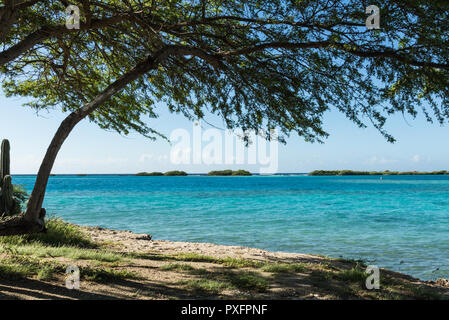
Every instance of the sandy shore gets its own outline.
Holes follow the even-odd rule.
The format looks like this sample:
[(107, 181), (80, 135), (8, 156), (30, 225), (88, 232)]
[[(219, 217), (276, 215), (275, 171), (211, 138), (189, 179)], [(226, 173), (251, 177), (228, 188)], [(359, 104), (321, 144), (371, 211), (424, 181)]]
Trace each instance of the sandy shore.
[[(99, 227), (84, 227), (84, 229), (89, 235), (93, 239), (100, 242), (104, 241), (119, 244), (119, 248), (125, 252), (149, 252), (162, 254), (166, 255), (188, 253), (210, 256), (218, 258), (229, 258), (227, 257), (247, 259), (264, 262), (283, 263), (300, 263), (325, 264), (332, 260), (332, 264), (339, 264), (344, 266), (346, 262), (336, 259), (332, 259), (328, 257), (308, 254), (281, 252), (276, 252), (247, 247), (239, 246), (220, 245), (211, 243), (201, 243), (160, 240), (152, 240), (152, 236), (148, 234), (138, 234), (128, 231), (113, 230)], [(449, 279), (439, 279), (435, 281), (425, 281), (394, 271), (381, 269), (390, 276), (397, 277), (411, 283), (419, 285), (441, 288), (449, 296), (449, 292), (444, 288), (449, 288)]]
[(151, 235), (145, 234), (137, 234), (130, 231), (125, 231), (113, 230), (97, 227), (84, 227), (84, 229), (94, 241), (102, 242), (102, 241), (120, 244), (116, 247), (126, 252), (157, 252), (161, 254), (193, 253), (221, 258), (232, 257), (264, 261), (301, 262), (322, 262), (327, 260), (327, 258), (311, 255), (297, 253), (275, 252), (253, 248), (238, 246), (219, 245), (210, 243), (178, 242), (163, 240), (151, 240)]
[[(76, 227), (77, 232), (86, 234), (96, 246), (89, 248), (76, 248), (66, 247), (63, 251), (59, 246), (49, 245), (28, 250), (20, 245), (13, 251), (7, 251), (0, 255), (0, 259), (8, 259), (50, 267), (59, 266), (51, 276), (41, 280), (37, 272), (15, 280), (0, 276), (0, 299), (317, 299), (321, 300), (336, 299), (449, 299), (449, 281), (442, 279), (438, 281), (424, 281), (393, 271), (381, 269), (381, 288), (377, 290), (366, 290), (364, 266), (356, 261), (295, 253), (275, 252), (238, 246), (228, 246), (204, 243), (177, 242), (151, 239), (150, 235), (93, 227)], [(79, 267), (82, 276), (80, 290), (68, 290), (65, 286), (65, 269), (69, 264)], [(21, 250), (28, 253), (20, 254)]]

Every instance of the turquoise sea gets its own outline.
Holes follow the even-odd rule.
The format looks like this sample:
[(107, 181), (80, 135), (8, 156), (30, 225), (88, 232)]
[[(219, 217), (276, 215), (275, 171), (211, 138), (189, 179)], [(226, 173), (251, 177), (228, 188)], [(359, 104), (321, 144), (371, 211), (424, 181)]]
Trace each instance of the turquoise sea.
[[(382, 181), (378, 176), (358, 176), (326, 177), (292, 176), (215, 177), (197, 176), (177, 177), (93, 176), (55, 176), (50, 179), (45, 205), (49, 214), (78, 224), (130, 230), (134, 232), (152, 234), (154, 239), (181, 241), (206, 242), (254, 247), (276, 251), (296, 252), (328, 255), (332, 257), (360, 258), (372, 264), (409, 274), (424, 279), (449, 278), (449, 176), (384, 176)], [(35, 176), (14, 176), (14, 183), (22, 184), (31, 191)]]

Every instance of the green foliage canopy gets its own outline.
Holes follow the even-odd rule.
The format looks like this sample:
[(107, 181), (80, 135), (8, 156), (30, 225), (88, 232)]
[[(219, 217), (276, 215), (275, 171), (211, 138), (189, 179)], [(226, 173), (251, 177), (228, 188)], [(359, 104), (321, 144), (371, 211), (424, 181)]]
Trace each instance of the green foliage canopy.
[(270, 140), (270, 129), (278, 127), (285, 136), (294, 131), (308, 141), (322, 141), (327, 135), (322, 122), (324, 112), (336, 108), (361, 127), (371, 122), (390, 142), (395, 139), (384, 130), (387, 117), (394, 113), (407, 113), (414, 117), (422, 110), (428, 121), (446, 122), (449, 116), (449, 5), (448, 1), (414, 0), (382, 1), (376, 4), (381, 8), (381, 30), (367, 30), (365, 26), (367, 2), (358, 0), (279, 0), (269, 1), (253, 0), (237, 1), (175, 0), (153, 1), (142, 0), (70, 1), (81, 8), (81, 29), (71, 30), (64, 27), (66, 1), (28, 1), (30, 5), (23, 6), (3, 40), (4, 50), (0, 55), (0, 60), (13, 52), (18, 53), (16, 57), (2, 65), (3, 87), (8, 96), (25, 96), (31, 98), (29, 105), (37, 110), (56, 107), (66, 111), (75, 111), (94, 98), (143, 59), (165, 51), (164, 59), (147, 74), (130, 83), (89, 115), (89, 119), (103, 128), (126, 134), (134, 130), (153, 139), (158, 134), (143, 116), (157, 118), (156, 102), (164, 102), (172, 112), (181, 113), (190, 119), (202, 118), (207, 111), (222, 116), (227, 127), (248, 130), (265, 131)]

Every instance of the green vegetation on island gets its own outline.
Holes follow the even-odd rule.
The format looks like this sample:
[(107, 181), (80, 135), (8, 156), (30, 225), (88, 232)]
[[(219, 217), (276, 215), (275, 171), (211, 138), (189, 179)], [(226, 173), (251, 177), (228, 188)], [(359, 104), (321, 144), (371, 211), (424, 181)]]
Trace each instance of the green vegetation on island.
[(134, 175), (137, 176), (162, 176), (165, 175), (161, 172), (150, 172), (152, 173), (144, 172), (140, 172)]
[(309, 173), (310, 176), (341, 176), (354, 175), (352, 176), (359, 175), (449, 175), (449, 171), (444, 170), (438, 171), (426, 172), (410, 171), (402, 172), (385, 170), (387, 171), (364, 171), (342, 170), (316, 170)]
[(186, 172), (182, 171), (174, 170), (176, 171), (169, 171), (164, 173), (164, 176), (187, 176), (188, 174)]
[(215, 171), (211, 171), (206, 175), (211, 176), (249, 176), (253, 175), (248, 171), (244, 170), (235, 170), (237, 171), (229, 170), (217, 170)]
[(185, 176), (189, 175), (185, 172), (183, 171), (174, 170), (176, 171), (169, 171), (164, 173), (160, 172), (150, 172), (152, 173), (145, 172), (141, 172), (134, 175), (137, 176)]

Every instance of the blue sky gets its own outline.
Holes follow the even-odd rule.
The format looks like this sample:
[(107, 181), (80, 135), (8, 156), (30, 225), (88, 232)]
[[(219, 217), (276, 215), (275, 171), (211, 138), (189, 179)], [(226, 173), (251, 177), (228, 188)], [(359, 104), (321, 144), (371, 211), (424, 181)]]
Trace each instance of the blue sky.
[[(398, 115), (390, 119), (387, 126), (389, 131), (398, 141), (394, 144), (388, 143), (374, 128), (362, 129), (358, 128), (337, 111), (330, 111), (325, 118), (325, 127), (331, 136), (322, 144), (310, 144), (293, 134), (287, 141), (287, 145), (279, 145), (279, 172), (307, 172), (317, 169), (392, 170), (440, 170), (449, 169), (449, 150), (446, 146), (449, 136), (448, 127), (427, 123), (421, 116), (415, 120)], [(171, 145), (165, 140), (152, 141), (133, 133), (126, 137), (114, 132), (105, 131), (85, 120), (76, 127), (63, 146), (52, 173), (133, 173), (143, 171), (164, 171), (178, 169), (193, 173), (200, 173), (218, 169), (246, 169), (258, 173), (258, 165), (208, 165), (202, 164), (176, 165), (169, 162)], [(48, 145), (64, 115), (57, 110), (42, 113), (38, 115), (32, 110), (22, 105), (25, 100), (17, 98), (6, 98), (0, 94), (0, 138), (8, 138), (12, 144), (11, 157), (12, 174), (23, 174), (36, 173)], [(148, 120), (153, 127), (168, 135), (174, 130), (180, 128), (192, 132), (192, 123), (180, 115), (170, 114), (164, 105), (158, 105), (160, 118)], [(208, 121), (219, 127), (223, 127), (220, 119), (209, 116)], [(203, 123), (204, 130), (211, 127)]]

